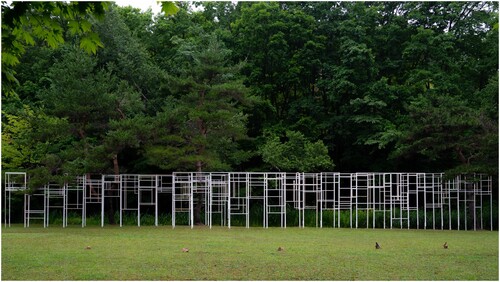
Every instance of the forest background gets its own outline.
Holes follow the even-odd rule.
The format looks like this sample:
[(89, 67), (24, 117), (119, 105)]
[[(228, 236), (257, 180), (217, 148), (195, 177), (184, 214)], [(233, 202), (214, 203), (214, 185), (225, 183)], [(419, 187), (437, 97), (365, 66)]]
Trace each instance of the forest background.
[(165, 173), (173, 171), (383, 171), (470, 173), (480, 172), (498, 176), (498, 2), (179, 2), (177, 13), (154, 15), (149, 11), (114, 5), (81, 4), (81, 13), (60, 12), (73, 4), (65, 3), (27, 6), (22, 13), (2, 1), (2, 170), (27, 171), (31, 174), (30, 185), (36, 186), (65, 175), (81, 175), (85, 173)]

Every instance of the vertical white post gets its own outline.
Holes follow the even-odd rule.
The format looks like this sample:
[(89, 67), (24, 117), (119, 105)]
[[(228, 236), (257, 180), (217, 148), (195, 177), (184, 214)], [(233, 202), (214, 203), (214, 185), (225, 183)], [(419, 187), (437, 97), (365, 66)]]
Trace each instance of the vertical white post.
[(402, 221), (403, 215), (403, 210), (404, 190), (404, 184), (402, 180), (402, 177), (400, 173), (396, 173), (398, 174), (395, 174), (396, 178), (397, 186), (396, 184), (397, 190), (397, 197), (399, 209), (399, 215), (400, 229), (404, 228), (403, 227), (403, 219)]
[(460, 230), (460, 201), (461, 183), (461, 177), (456, 175), (455, 180), (457, 187), (457, 230)]
[(8, 194), (9, 195), (8, 198), (8, 226), (11, 227), (11, 193), (13, 192), (9, 191)]
[(193, 192), (194, 186), (194, 182), (193, 178), (194, 174), (192, 173), (188, 174), (190, 175), (190, 192), (189, 203), (189, 207), (190, 225), (192, 230), (194, 226), (194, 207), (193, 203), (194, 191)]
[[(452, 208), (451, 210), (452, 200), (453, 198), (457, 199), (458, 198), (458, 194), (455, 184), (455, 180), (448, 180), (448, 184), (450, 188), (450, 193), (449, 206), (450, 204), (449, 211), (449, 221), (450, 231), (452, 227), (452, 218), (451, 214)], [(455, 193), (453, 197), (451, 197), (451, 193)]]
[(337, 207), (338, 209), (337, 215), (337, 219), (338, 225), (337, 223), (337, 228), (340, 228), (340, 224), (341, 206), (341, 180), (342, 178), (340, 172), (339, 174), (339, 183), (337, 191), (336, 190), (337, 195), (337, 199), (338, 203)]
[(67, 225), (67, 196), (67, 185), (66, 181), (63, 185), (63, 220), (63, 227), (64, 229)]
[(83, 197), (82, 214), (82, 229), (85, 226), (86, 210), (86, 175), (83, 175), (82, 181), (83, 185)]
[(491, 176), (489, 176), (488, 181), (488, 192), (490, 200), (490, 230), (493, 231), (493, 224), (492, 218), (493, 220), (492, 207), (492, 195), (491, 191), (492, 187), (492, 180)]
[[(7, 190), (5, 187), (4, 192), (4, 201), (5, 207), (9, 207), (8, 208), (4, 214), (4, 225), (5, 227), (9, 226), (10, 228), (10, 198), (8, 201), (7, 194)], [(5, 185), (6, 187), (7, 185), (7, 181)], [(7, 216), (8, 213), (8, 218)]]
[(373, 186), (371, 184), (374, 177), (374, 173), (368, 173), (366, 177), (366, 216), (366, 227), (368, 230), (369, 226), (370, 218), (370, 214), (372, 214), (372, 222), (375, 217), (375, 210), (373, 207), (373, 203), (374, 199), (372, 189)]
[[(9, 226), (10, 228), (11, 214), (10, 216), (11, 210), (10, 190), (10, 175), (7, 173), (5, 173), (5, 178), (6, 178), (5, 182), (4, 191), (4, 201), (6, 209), (6, 211), (4, 215), (4, 222), (5, 226)], [(9, 190), (9, 193), (7, 193), (7, 190)], [(9, 197), (7, 197), (7, 194), (9, 194)], [(7, 215), (8, 213), (8, 217)]]
[(123, 225), (123, 217), (122, 212), (123, 214), (123, 198), (124, 190), (125, 190), (127, 186), (124, 182), (127, 183), (120, 174), (120, 189), (119, 193), (120, 197), (119, 209), (120, 209), (119, 216), (120, 227), (124, 226)]
[(416, 211), (417, 217), (416, 215), (417, 221), (417, 229), (419, 229), (419, 195), (420, 178), (420, 174), (417, 173), (416, 176), (416, 209), (417, 207)]
[(389, 191), (390, 209), (390, 229), (392, 229), (393, 221), (393, 206), (392, 185), (392, 175), (390, 174), (388, 174), (389, 178), (389, 183), (388, 188), (389, 186)]
[(424, 175), (423, 179), (424, 183), (423, 186), (424, 184), (424, 229), (427, 229), (427, 215), (426, 217), (427, 211), (427, 178), (426, 174), (422, 174)]
[(283, 220), (284, 228), (286, 228), (287, 202), (287, 196), (286, 198), (287, 190), (287, 185), (286, 187), (287, 181), (286, 183), (287, 174), (285, 173), (283, 173), (282, 178), (282, 184), (281, 184), (283, 196), (282, 202), (283, 204), (282, 212), (283, 214)]
[(353, 190), (353, 174), (350, 174), (350, 201), (349, 199), (350, 203), (350, 227), (352, 230), (352, 206)]
[(141, 186), (141, 175), (138, 175), (137, 180), (137, 193), (138, 191), (137, 198), (137, 226), (140, 227), (140, 221), (141, 211), (140, 213), (142, 197), (141, 194), (142, 187)]
[(300, 199), (301, 203), (302, 222), (302, 228), (306, 227), (305, 226), (305, 215), (306, 199), (305, 178), (304, 173), (300, 173), (299, 178), (299, 188), (301, 192), (302, 198)]
[[(5, 222), (5, 226), (7, 226), (7, 224), (10, 228), (11, 215), (10, 214), (11, 207), (10, 190), (7, 194), (7, 189), (5, 189), (4, 194), (5, 204), (8, 208), (5, 214), (4, 213)], [(7, 195), (8, 194), (9, 194), (8, 198)], [(7, 215), (8, 213), (8, 217), (7, 219)]]
[(29, 196), (29, 194), (24, 194), (23, 211), (24, 228), (28, 227), (27, 226), (27, 211), (28, 213), (27, 205), (28, 201), (27, 199)]
[[(213, 187), (211, 179), (211, 173), (209, 173), (209, 180), (207, 183), (208, 197), (206, 197), (207, 199), (206, 215), (206, 219), (208, 222), (210, 230), (212, 227), (212, 212), (213, 192)], [(221, 212), (221, 220), (223, 220), (223, 215)]]
[(358, 226), (358, 191), (358, 175), (356, 172), (355, 176), (354, 185), (355, 203), (355, 227), (357, 230)]
[(172, 174), (172, 228), (175, 228), (175, 207), (176, 209), (175, 200), (175, 192), (176, 186), (175, 182), (176, 178), (175, 177), (176, 173), (174, 171)]
[(268, 228), (268, 188), (267, 173), (264, 173), (264, 224), (263, 222), (264, 228)]
[[(49, 191), (47, 188), (47, 185), (45, 185), (43, 189), (44, 197), (43, 196), (44, 204), (44, 214), (45, 214), (49, 215), (50, 213), (49, 206), (50, 208), (50, 203), (48, 202), (50, 198)], [(46, 217), (44, 217), (44, 228), (48, 226), (48, 222), (49, 218), (48, 216)]]
[(443, 186), (443, 176), (444, 175), (440, 174), (439, 183), (438, 181), (439, 189), (440, 209), (441, 217), (441, 230), (445, 229), (444, 228), (444, 217), (443, 213), (444, 209), (444, 200), (443, 193), (444, 195)]
[(155, 192), (155, 201), (154, 199), (155, 205), (155, 225), (157, 228), (158, 224), (158, 202), (159, 204), (158, 197), (158, 192), (159, 180), (159, 176), (157, 175), (155, 175), (155, 184), (154, 188)]
[(484, 229), (483, 226), (483, 194), (482, 179), (482, 175), (480, 175), (480, 180), (478, 189), (480, 202), (480, 218), (479, 216), (480, 224), (480, 229)]
[[(227, 192), (228, 190), (227, 197), (227, 204), (228, 222), (228, 227), (230, 230), (231, 226), (231, 173), (227, 173)], [(240, 197), (239, 193), (237, 196)]]
[(26, 222), (25, 227), (29, 227), (30, 217), (30, 207), (31, 199), (31, 195), (27, 194), (26, 193), (27, 199), (27, 218)]
[(410, 178), (409, 174), (406, 174), (406, 195), (406, 201), (407, 219), (407, 229), (410, 229)]
[[(203, 195), (205, 198), (205, 222), (209, 227), (211, 230), (212, 224), (211, 218), (212, 212), (211, 208), (212, 206), (211, 202), (213, 195), (211, 189), (213, 188), (211, 182), (208, 178), (212, 175), (209, 172), (207, 177), (201, 177), (201, 174), (197, 175), (197, 179), (198, 183), (202, 181), (203, 181), (203, 186), (202, 190), (205, 190), (205, 194), (204, 192)], [(193, 217), (194, 215), (194, 193), (193, 191)]]
[(44, 193), (43, 195), (44, 199), (44, 203), (48, 206), (44, 206), (44, 228), (48, 227), (49, 215), (49, 210), (48, 199), (47, 194)]
[(472, 193), (473, 209), (472, 214), (473, 212), (473, 230), (476, 231), (477, 220), (476, 203), (476, 196), (477, 184), (476, 175), (474, 175), (472, 187)]
[(342, 185), (342, 180), (340, 179), (344, 178), (342, 173), (339, 173), (339, 181), (338, 190), (336, 191), (337, 195), (337, 203), (338, 201), (337, 210), (337, 228), (339, 228), (341, 227), (341, 223), (340, 219), (341, 217), (342, 199), (341, 195)]
[(104, 225), (104, 217), (105, 199), (105, 177), (106, 176), (102, 175), (101, 190), (101, 227), (105, 226)]
[(320, 228), (324, 227), (323, 226), (323, 212), (322, 214), (323, 208), (323, 180), (323, 173), (319, 173), (321, 174), (317, 174), (317, 177), (319, 177), (319, 185), (318, 185), (320, 197), (319, 201), (320, 217)]
[(464, 200), (464, 228), (467, 232), (467, 212), (468, 204), (467, 206), (468, 197), (467, 193), (468, 183), (467, 176), (464, 176), (465, 180)]
[(432, 193), (431, 191), (432, 197), (432, 218), (433, 216), (432, 225), (433, 225), (432, 229), (435, 230), (435, 188), (434, 175), (435, 174), (431, 173), (431, 185)]
[(405, 184), (403, 180), (403, 175), (400, 173), (397, 174), (398, 188), (398, 196), (400, 212), (399, 220), (400, 222), (400, 229), (403, 229), (403, 210), (405, 195)]
[(249, 228), (249, 218), (250, 212), (249, 214), (250, 204), (250, 190), (251, 188), (250, 183), (249, 179), (250, 181), (249, 173), (247, 172), (246, 171), (245, 176), (246, 185), (245, 183), (246, 190), (246, 194), (245, 192), (246, 198), (246, 228)]

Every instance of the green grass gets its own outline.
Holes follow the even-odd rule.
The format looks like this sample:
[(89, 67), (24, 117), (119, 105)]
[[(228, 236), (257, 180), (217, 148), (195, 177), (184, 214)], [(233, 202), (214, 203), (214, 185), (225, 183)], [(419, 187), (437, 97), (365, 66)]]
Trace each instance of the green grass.
[[(197, 226), (192, 230), (187, 227), (128, 227), (107, 226), (103, 228), (93, 226), (84, 228), (73, 226), (64, 229), (54, 226), (44, 229), (38, 226), (25, 229), (18, 225), (2, 229), (2, 280), (9, 280), (499, 280), (498, 231), (453, 231), (360, 229), (274, 228), (264, 229), (260, 227), (230, 229), (219, 227), (211, 229)], [(375, 241), (381, 243), (382, 249), (374, 249)], [(450, 249), (445, 249), (441, 246), (447, 240)], [(188, 253), (180, 251), (184, 246), (190, 249)], [(279, 246), (285, 248), (283, 252), (276, 251)]]

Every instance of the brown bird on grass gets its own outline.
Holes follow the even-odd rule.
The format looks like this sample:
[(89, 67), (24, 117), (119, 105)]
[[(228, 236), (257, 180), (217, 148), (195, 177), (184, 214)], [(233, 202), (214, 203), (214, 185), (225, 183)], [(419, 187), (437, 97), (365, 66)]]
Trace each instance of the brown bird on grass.
[(375, 247), (377, 249), (381, 249), (381, 247), (378, 243), (377, 241)]
[(443, 245), (444, 249), (448, 249), (448, 245), (446, 241)]
[(280, 251), (284, 251), (284, 248), (280, 247), (278, 247), (277, 251), (282, 252)]
[(92, 248), (90, 246), (86, 246), (85, 248), (86, 250), (90, 250)]
[(185, 253), (189, 252), (189, 249), (188, 248), (182, 248), (182, 252), (187, 252)]

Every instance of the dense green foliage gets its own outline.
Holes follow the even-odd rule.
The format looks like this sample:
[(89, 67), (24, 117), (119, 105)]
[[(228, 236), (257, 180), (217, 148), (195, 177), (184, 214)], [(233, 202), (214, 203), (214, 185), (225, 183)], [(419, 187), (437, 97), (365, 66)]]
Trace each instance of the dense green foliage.
[[(100, 17), (68, 12), (66, 4), (33, 4), (28, 14), (17, 15), (2, 2), (2, 75), (5, 80), (19, 82), (2, 85), (2, 168), (6, 170), (27, 170), (44, 180), (66, 174), (97, 173), (160, 173), (179, 170), (281, 170), (316, 171), (325, 170), (352, 171), (441, 171), (498, 173), (498, 4), (494, 2), (215, 2), (190, 3), (182, 2), (176, 15), (155, 14), (127, 7), (80, 4), (78, 11), (91, 11)], [(52, 33), (42, 33), (33, 23), (37, 17), (54, 22)]]
[(51, 47), (54, 48), (65, 42), (64, 34), (67, 33), (78, 38), (79, 46), (86, 51), (90, 53), (96, 54), (98, 48), (103, 46), (99, 39), (99, 35), (92, 30), (92, 18), (99, 18), (103, 16), (105, 10), (108, 6), (108, 2), (73, 2), (69, 3), (57, 2), (22, 2), (9, 5), (4, 1), (2, 2), (2, 92), (8, 94), (12, 91), (12, 87), (11, 83), (19, 83), (15, 76), (16, 72), (12, 68), (20, 63), (19, 59), (26, 51), (27, 46), (34, 46), (38, 42), (42, 42)]
[[(432, 210), (419, 209), (410, 211), (403, 211), (403, 218), (409, 217), (409, 229), (426, 229), (449, 230), (451, 225), (451, 230), (474, 230), (474, 221), (468, 219), (464, 209), (459, 211), (453, 210), (450, 215), (448, 210), (443, 209), (443, 218), (441, 222), (441, 210), (436, 210), (433, 216)], [(348, 210), (335, 211), (331, 210), (322, 210), (323, 228), (352, 228), (356, 228), (356, 212)], [(357, 212), (358, 218), (358, 228), (391, 228), (390, 211), (382, 212), (375, 213), (371, 211), (361, 210)], [(475, 227), (479, 230), (498, 230), (498, 206), (494, 203), (490, 209), (490, 203), (484, 203), (483, 212), (477, 220), (482, 222), (482, 228)], [(251, 228), (263, 226), (264, 209), (262, 204), (254, 204), (249, 211), (249, 224)], [(286, 215), (286, 227), (298, 227), (302, 218), (298, 216), (300, 212), (288, 205)], [(320, 214), (313, 210), (304, 210), (304, 227), (319, 227)], [(150, 226), (155, 225), (154, 210), (141, 210), (140, 226)], [(122, 225), (127, 226), (137, 226), (137, 215), (135, 211), (122, 213)], [(62, 212), (54, 211), (49, 214), (49, 226), (62, 226)], [(158, 215), (158, 226), (172, 226), (172, 214), (167, 212)], [(244, 215), (231, 215), (231, 227), (246, 227), (246, 219)], [(176, 213), (175, 220), (175, 226), (189, 226), (189, 215), (185, 213)], [(82, 220), (81, 213), (69, 213), (68, 220), (69, 225), (81, 226)], [(86, 217), (86, 226), (101, 226), (101, 214)], [(392, 220), (392, 229), (408, 229), (407, 220)], [(281, 227), (281, 219), (279, 215), (270, 215), (268, 225), (272, 227)], [(221, 214), (212, 214), (213, 226), (222, 226)], [(401, 209), (394, 209), (394, 215), (399, 217)], [(32, 220), (30, 224), (41, 224), (42, 220)], [(117, 223), (119, 220), (119, 213), (115, 212), (114, 217)], [(105, 217), (105, 225), (109, 226), (109, 219)], [(202, 217), (206, 216), (202, 212)], [(22, 214), (18, 211), (17, 215)]]

